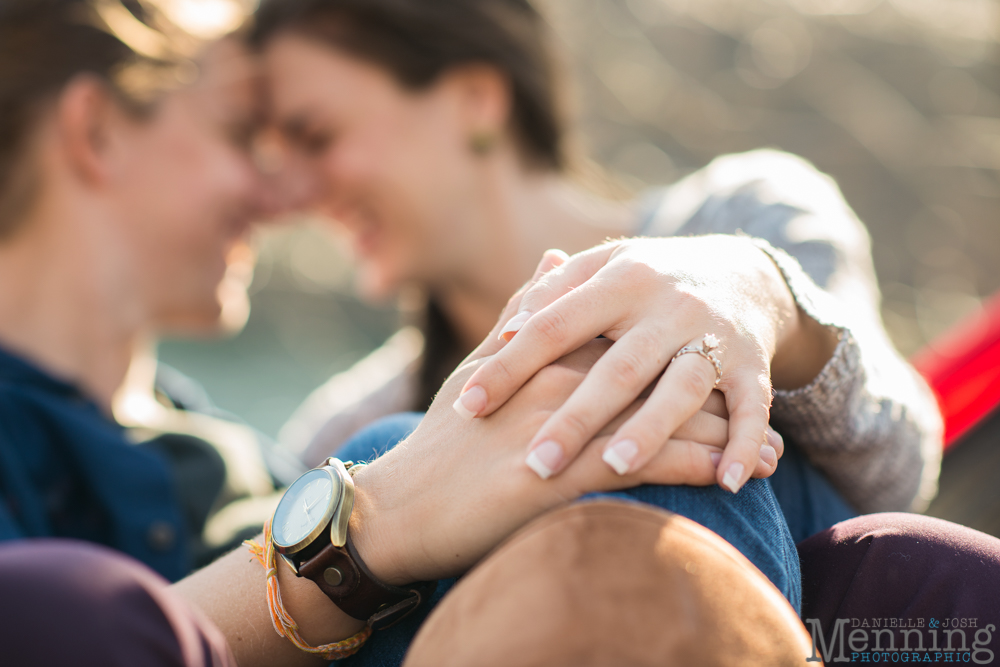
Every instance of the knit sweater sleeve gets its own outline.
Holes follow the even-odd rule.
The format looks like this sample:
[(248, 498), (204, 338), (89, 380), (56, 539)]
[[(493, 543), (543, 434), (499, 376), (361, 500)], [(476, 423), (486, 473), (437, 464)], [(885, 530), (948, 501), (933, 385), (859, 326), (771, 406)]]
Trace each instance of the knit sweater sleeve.
[(724, 233), (749, 235), (775, 261), (802, 311), (835, 332), (840, 341), (824, 368), (807, 386), (791, 391), (775, 391), (771, 411), (771, 425), (821, 469), (850, 503), (863, 512), (923, 509), (936, 492), (942, 441), (941, 420), (936, 401), (921, 377), (906, 363), (890, 342), (879, 315), (880, 299), (866, 229), (844, 199), (835, 183), (802, 159), (768, 149), (719, 159), (651, 199), (642, 233), (649, 236), (690, 235)]

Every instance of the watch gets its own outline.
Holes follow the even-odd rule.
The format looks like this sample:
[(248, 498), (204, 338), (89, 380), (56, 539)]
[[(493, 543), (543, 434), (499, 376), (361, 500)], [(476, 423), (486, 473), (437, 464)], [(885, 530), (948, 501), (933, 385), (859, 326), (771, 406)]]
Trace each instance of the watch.
[(355, 549), (349, 531), (349, 523), (354, 503), (355, 488), (352, 475), (362, 466), (330, 457), (319, 467), (304, 473), (289, 486), (274, 512), (271, 524), (271, 537), (274, 549), (298, 576), (310, 579), (342, 610), (353, 618), (365, 621), (374, 629), (389, 627), (416, 609), (436, 589), (436, 582), (419, 582), (401, 587), (385, 584), (372, 574)]

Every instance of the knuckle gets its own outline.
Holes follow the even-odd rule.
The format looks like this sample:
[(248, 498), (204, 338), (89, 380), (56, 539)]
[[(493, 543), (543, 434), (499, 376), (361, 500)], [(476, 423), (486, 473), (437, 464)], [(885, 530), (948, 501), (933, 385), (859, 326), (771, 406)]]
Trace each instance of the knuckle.
[(701, 445), (692, 441), (678, 441), (675, 456), (684, 482), (690, 484), (710, 484), (714, 482), (715, 476), (715, 471)]
[(747, 435), (738, 435), (731, 440), (727, 448), (734, 451), (736, 459), (748, 464), (748, 467), (752, 469), (756, 464), (759, 459), (759, 452), (761, 445), (756, 439)]
[(761, 422), (761, 432), (769, 421), (769, 405), (763, 401), (749, 399), (740, 401), (730, 408), (730, 422)]
[(620, 270), (624, 278), (635, 284), (644, 284), (656, 278), (658, 273), (653, 267), (644, 262), (632, 259), (623, 262)]
[(543, 278), (531, 285), (527, 290), (522, 300), (522, 307), (535, 306), (542, 306), (552, 301), (559, 295), (555, 287), (543, 276)]
[(505, 387), (515, 382), (515, 373), (509, 362), (504, 357), (497, 355), (485, 366), (481, 369), (481, 379), (484, 385), (489, 384), (500, 387)]
[(568, 323), (559, 311), (553, 308), (549, 308), (535, 315), (531, 321), (531, 325), (544, 343), (557, 345), (563, 342), (567, 335), (568, 329)]
[(569, 437), (569, 441), (581, 441), (589, 438), (592, 434), (592, 426), (584, 416), (574, 410), (569, 410), (559, 416), (560, 426), (560, 430)]
[(700, 459), (697, 455), (697, 445), (691, 441), (681, 441), (680, 456), (677, 457), (683, 464), (684, 472), (687, 477), (691, 477), (700, 469)]
[(646, 385), (646, 374), (644, 371), (644, 365), (641, 359), (633, 352), (621, 352), (616, 355), (612, 362), (612, 378), (617, 385), (631, 388), (640, 385)]
[(676, 381), (679, 390), (686, 396), (694, 396), (706, 398), (711, 389), (711, 386), (714, 381), (714, 369), (712, 381), (708, 380), (705, 370), (702, 365), (688, 364), (678, 370)]

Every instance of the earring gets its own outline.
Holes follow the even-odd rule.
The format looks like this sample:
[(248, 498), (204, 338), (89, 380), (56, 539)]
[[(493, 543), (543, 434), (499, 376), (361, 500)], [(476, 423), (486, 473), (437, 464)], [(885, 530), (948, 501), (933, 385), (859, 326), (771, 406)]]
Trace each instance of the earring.
[(488, 130), (479, 130), (472, 134), (469, 140), (469, 146), (472, 152), (478, 156), (485, 156), (492, 152), (497, 143), (498, 138), (495, 132)]

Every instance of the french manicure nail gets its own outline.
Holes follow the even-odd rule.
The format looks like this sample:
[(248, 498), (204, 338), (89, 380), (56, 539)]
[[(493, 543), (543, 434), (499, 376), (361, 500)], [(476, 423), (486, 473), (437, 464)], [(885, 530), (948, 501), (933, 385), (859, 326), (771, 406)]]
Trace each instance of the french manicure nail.
[(602, 460), (612, 468), (620, 475), (624, 475), (628, 472), (638, 453), (638, 444), (631, 440), (622, 440), (612, 445), (605, 450), (602, 456)]
[(558, 467), (562, 461), (564, 455), (562, 447), (554, 441), (550, 440), (541, 443), (530, 452), (526, 459), (526, 464), (543, 480), (548, 479)]
[(771, 467), (776, 467), (778, 461), (775, 449), (769, 444), (765, 444), (761, 446), (759, 455), (761, 460), (762, 460)]
[(510, 319), (499, 335), (499, 339), (509, 342), (530, 318), (532, 313), (526, 311), (522, 311)]
[(722, 456), (722, 452), (710, 452), (710, 458), (712, 462), (713, 466), (717, 468), (721, 460)]
[(768, 444), (776, 451), (779, 445), (783, 444), (783, 437), (769, 426), (765, 430), (765, 438)]
[(734, 494), (738, 492), (743, 485), (742, 478), (744, 471), (744, 464), (739, 462), (733, 462), (724, 475), (723, 480), (723, 484)]
[(487, 402), (487, 396), (485, 390), (479, 386), (473, 386), (461, 394), (453, 404), (453, 409), (461, 416), (466, 419), (470, 420), (476, 417), (481, 411), (485, 409)]

